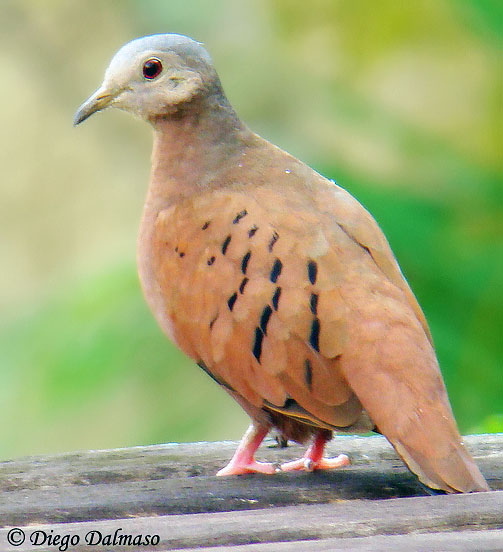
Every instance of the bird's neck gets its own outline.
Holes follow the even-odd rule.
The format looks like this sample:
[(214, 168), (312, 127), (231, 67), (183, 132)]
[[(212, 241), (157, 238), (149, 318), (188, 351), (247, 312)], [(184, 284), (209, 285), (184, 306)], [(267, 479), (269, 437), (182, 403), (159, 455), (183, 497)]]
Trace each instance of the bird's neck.
[(206, 98), (203, 102), (187, 106), (184, 110), (164, 118), (160, 117), (151, 121), (154, 128), (154, 138), (151, 179), (148, 199), (153, 202), (167, 206), (201, 191), (217, 182), (219, 174), (227, 168), (234, 158), (246, 148), (252, 134), (239, 119), (225, 98)]
[(154, 273), (153, 245), (152, 241), (159, 212), (206, 189), (221, 185), (222, 181), (221, 175), (236, 163), (235, 159), (253, 142), (253, 134), (239, 120), (227, 102), (216, 101), (205, 106), (196, 106), (181, 113), (151, 121), (154, 128), (154, 139), (151, 177), (139, 233), (137, 256), (140, 277), (146, 298), (161, 324), (164, 316)]

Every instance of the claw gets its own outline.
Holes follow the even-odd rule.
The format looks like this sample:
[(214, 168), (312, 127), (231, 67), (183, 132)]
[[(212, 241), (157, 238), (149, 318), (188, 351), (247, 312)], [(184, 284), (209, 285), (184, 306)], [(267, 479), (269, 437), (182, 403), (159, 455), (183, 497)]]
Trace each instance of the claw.
[(285, 463), (281, 465), (281, 471), (292, 471), (301, 470), (309, 472), (317, 470), (333, 469), (349, 465), (351, 464), (349, 457), (345, 454), (341, 454), (335, 458), (322, 458), (318, 461), (315, 461), (311, 458), (306, 456), (300, 459)]
[(325, 469), (333, 469), (345, 466), (350, 465), (350, 460), (348, 456), (343, 453), (335, 458), (323, 458), (323, 453), (325, 445), (327, 441), (325, 434), (319, 433), (313, 442), (306, 452), (303, 458), (285, 463), (281, 465), (281, 471), (289, 471), (302, 470), (310, 472), (311, 471)]
[(304, 469), (309, 472), (314, 470), (315, 467), (314, 464), (313, 460), (310, 458), (305, 458), (303, 464), (304, 462)]

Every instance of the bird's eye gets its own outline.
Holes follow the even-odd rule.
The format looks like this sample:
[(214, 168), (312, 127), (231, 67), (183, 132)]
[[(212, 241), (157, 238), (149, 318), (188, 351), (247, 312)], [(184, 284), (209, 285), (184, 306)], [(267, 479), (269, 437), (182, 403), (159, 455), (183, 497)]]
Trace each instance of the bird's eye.
[(157, 77), (161, 73), (162, 69), (162, 64), (160, 60), (156, 58), (150, 58), (144, 63), (143, 68), (143, 76), (147, 79), (153, 79)]

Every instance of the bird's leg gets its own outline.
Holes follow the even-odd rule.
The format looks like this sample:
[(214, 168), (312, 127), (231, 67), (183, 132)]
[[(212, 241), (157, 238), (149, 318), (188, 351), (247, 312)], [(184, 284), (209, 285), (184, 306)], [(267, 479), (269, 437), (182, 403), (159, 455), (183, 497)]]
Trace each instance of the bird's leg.
[(241, 440), (232, 458), (228, 464), (216, 474), (217, 476), (238, 475), (248, 473), (256, 473), (273, 474), (280, 470), (277, 465), (272, 463), (257, 462), (254, 458), (255, 453), (268, 433), (270, 428), (252, 423), (247, 430)]
[(347, 455), (341, 454), (335, 458), (323, 458), (324, 449), (328, 439), (326, 432), (322, 431), (317, 433), (312, 443), (307, 450), (303, 458), (285, 463), (281, 465), (281, 471), (288, 471), (299, 470), (312, 471), (322, 469), (331, 469), (346, 466), (350, 464), (350, 460)]

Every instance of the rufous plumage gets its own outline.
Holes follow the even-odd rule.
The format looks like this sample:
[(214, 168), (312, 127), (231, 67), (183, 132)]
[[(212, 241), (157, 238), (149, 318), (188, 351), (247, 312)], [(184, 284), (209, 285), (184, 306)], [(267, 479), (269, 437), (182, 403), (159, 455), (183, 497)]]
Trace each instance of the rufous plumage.
[(147, 301), (164, 332), (242, 406), (253, 420), (231, 462), (219, 475), (259, 472), (274, 473), (276, 466), (255, 461), (254, 453), (270, 429), (275, 427), (284, 438), (311, 443), (303, 459), (282, 465), (282, 469), (320, 469), (347, 465), (347, 456), (323, 459), (323, 447), (333, 432), (355, 432), (375, 430), (385, 435), (411, 470), (426, 485), (449, 492), (488, 491), (485, 480), (463, 444), (451, 410), (426, 320), (375, 220), (347, 191), (249, 130), (240, 120), (225, 96), (208, 53), (201, 44), (184, 36), (167, 34), (140, 38), (125, 45), (113, 58), (101, 87), (79, 108), (74, 124), (111, 105), (130, 112), (149, 122), (155, 130), (151, 177), (138, 242), (139, 275)]

